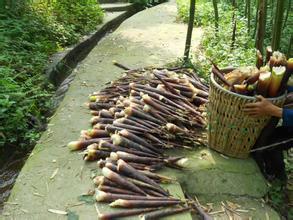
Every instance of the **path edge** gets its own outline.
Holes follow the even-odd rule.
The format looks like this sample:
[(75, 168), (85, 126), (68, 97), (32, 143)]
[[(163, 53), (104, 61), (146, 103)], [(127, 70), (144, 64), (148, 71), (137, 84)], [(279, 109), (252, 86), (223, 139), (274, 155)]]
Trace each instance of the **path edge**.
[(78, 64), (78, 63), (82, 61), (105, 35), (110, 32), (118, 28), (120, 24), (128, 18), (140, 11), (144, 9), (141, 5), (133, 4), (128, 10), (101, 25), (95, 32), (85, 37), (78, 43), (72, 47), (68, 48), (61, 52), (57, 53), (52, 56), (54, 61), (48, 65), (45, 71), (46, 75), (49, 80), (54, 86), (59, 87), (66, 78), (71, 74), (73, 70)]

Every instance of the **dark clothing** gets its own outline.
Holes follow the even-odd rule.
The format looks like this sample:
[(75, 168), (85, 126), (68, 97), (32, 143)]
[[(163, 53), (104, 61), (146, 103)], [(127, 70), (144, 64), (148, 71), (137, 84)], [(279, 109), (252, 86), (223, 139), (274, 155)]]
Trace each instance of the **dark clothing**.
[[(260, 151), (253, 153), (253, 156), (261, 169), (265, 176), (273, 176), (277, 178), (282, 180), (286, 180), (285, 165), (284, 161), (283, 152), (285, 150), (287, 150), (293, 147), (293, 142), (289, 142), (280, 146), (262, 151)], [(293, 127), (287, 127), (283, 126), (281, 127), (277, 127), (267, 143), (270, 144), (275, 143), (292, 138), (293, 138)]]
[[(252, 154), (265, 176), (273, 176), (277, 178), (282, 180), (286, 180), (285, 164), (284, 162), (283, 151), (290, 149), (293, 145), (293, 141), (270, 149), (255, 152)], [(293, 109), (288, 109), (284, 108), (282, 117), (283, 121), (283, 127), (277, 127), (272, 135), (268, 141), (266, 145), (280, 142), (288, 139), (293, 138)], [(287, 92), (293, 92), (293, 87), (289, 87)]]
[(282, 114), (283, 121), (283, 125), (286, 126), (293, 126), (293, 109), (285, 109), (284, 107), (283, 112), (283, 116)]
[[(288, 109), (284, 108), (283, 111), (283, 116), (282, 114), (283, 121), (283, 125), (286, 126), (293, 126), (293, 109)], [(293, 92), (293, 87), (288, 87), (288, 92), (290, 92), (288, 93)]]

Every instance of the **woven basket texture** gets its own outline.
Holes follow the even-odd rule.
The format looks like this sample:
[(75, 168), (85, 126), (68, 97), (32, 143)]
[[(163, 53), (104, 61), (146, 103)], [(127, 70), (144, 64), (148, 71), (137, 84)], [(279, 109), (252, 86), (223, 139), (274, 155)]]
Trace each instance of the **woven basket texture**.
[[(261, 117), (257, 118), (251, 117), (246, 114), (242, 110), (245, 104), (257, 101), (254, 97), (240, 95), (229, 91), (220, 86), (211, 73), (210, 91), (209, 94), (209, 102), (207, 107), (208, 127), (208, 143), (211, 148), (228, 156), (239, 158), (247, 158), (250, 150), (254, 145), (263, 128), (269, 121), (270, 117)], [(269, 100), (274, 104), (281, 107), (285, 100), (285, 94), (281, 96)]]

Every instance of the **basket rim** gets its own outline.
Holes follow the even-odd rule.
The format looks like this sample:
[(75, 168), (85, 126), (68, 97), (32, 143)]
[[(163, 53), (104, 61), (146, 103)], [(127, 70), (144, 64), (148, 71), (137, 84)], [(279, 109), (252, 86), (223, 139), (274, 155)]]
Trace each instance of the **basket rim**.
[[(225, 89), (217, 83), (214, 77), (214, 75), (215, 74), (211, 73), (211, 83), (219, 89), (227, 93), (243, 99), (255, 101), (256, 99), (256, 97), (254, 96), (248, 96), (235, 93)], [(266, 98), (267, 100), (272, 101), (273, 101), (285, 98), (287, 94), (287, 92), (286, 92), (282, 95), (277, 97), (271, 98)]]

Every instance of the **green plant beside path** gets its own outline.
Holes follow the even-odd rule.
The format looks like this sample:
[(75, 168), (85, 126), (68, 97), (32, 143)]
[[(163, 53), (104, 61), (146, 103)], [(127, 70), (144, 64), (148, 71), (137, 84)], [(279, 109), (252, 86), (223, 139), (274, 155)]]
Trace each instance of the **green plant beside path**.
[(0, 153), (4, 150), (26, 150), (31, 148), (39, 137), (40, 133), (43, 129), (46, 122), (46, 118), (51, 112), (51, 107), (50, 98), (54, 92), (54, 88), (50, 84), (44, 74), (50, 56), (66, 47), (75, 43), (84, 35), (94, 30), (98, 24), (102, 22), (103, 13), (98, 4), (94, 0), (80, 1), (75, 1), (66, 0), (62, 1), (52, 1), (49, 5), (47, 2), (27, 3), (23, 0), (23, 4), (19, 3), (14, 5), (7, 3), (5, 10), (1, 11), (0, 20), (0, 110)]
[[(208, 79), (211, 64), (207, 59), (211, 59), (221, 67), (233, 66), (252, 65), (255, 61), (255, 55), (254, 42), (248, 34), (247, 27), (245, 20), (241, 15), (241, 13), (236, 10), (236, 17), (237, 21), (236, 28), (236, 39), (234, 43), (234, 49), (231, 49), (232, 33), (233, 30), (232, 25), (233, 10), (230, 4), (223, 2), (218, 2), (217, 6), (218, 6), (219, 21), (218, 23), (219, 29), (216, 33), (215, 26), (215, 21), (214, 10), (212, 1), (196, 1), (194, 25), (203, 27), (204, 33), (201, 43), (200, 50), (195, 51), (194, 56), (190, 58), (192, 63), (197, 68), (199, 72), (204, 78)], [(178, 14), (179, 18), (184, 22), (188, 21), (189, 0), (177, 0)]]

